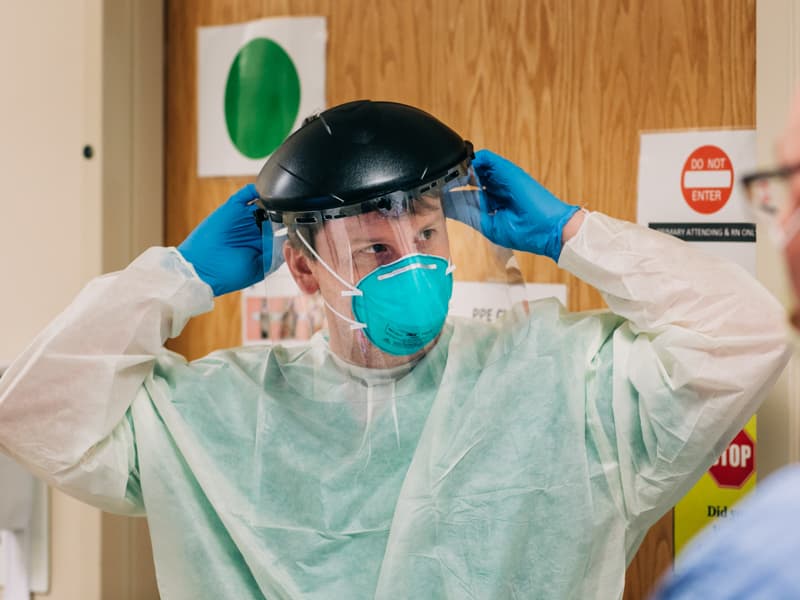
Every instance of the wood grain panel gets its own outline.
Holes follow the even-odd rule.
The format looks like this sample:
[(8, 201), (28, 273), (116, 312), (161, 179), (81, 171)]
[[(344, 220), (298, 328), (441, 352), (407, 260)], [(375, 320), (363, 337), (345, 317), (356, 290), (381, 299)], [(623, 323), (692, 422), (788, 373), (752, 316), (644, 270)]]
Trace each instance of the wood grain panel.
[[(387, 99), (411, 103), (435, 114), (480, 147), (489, 147), (523, 166), (561, 198), (618, 217), (635, 220), (639, 135), (642, 130), (754, 126), (755, 40), (755, 0), (369, 0), (172, 0), (167, 3), (166, 240), (177, 245), (203, 217), (251, 178), (196, 178), (196, 28), (272, 16), (319, 14), (328, 17), (327, 97), (330, 105), (358, 98)], [(191, 358), (240, 343), (238, 294), (218, 299), (214, 313), (193, 320), (171, 347)], [(669, 565), (672, 552), (671, 514), (654, 526), (629, 571), (625, 599), (644, 598), (657, 575)], [(550, 260), (520, 253), (519, 258), (526, 280), (568, 283), (570, 309), (594, 309), (604, 304), (596, 290), (557, 269)], [(493, 266), (469, 260), (481, 240), (470, 231), (456, 228), (453, 244), (460, 277), (479, 278)]]

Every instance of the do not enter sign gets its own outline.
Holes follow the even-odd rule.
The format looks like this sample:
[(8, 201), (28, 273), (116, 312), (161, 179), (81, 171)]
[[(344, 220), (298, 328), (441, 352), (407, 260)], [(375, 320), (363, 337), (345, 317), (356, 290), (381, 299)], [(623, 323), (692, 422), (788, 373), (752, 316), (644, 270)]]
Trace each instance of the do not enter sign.
[(694, 150), (685, 161), (681, 178), (681, 186), (684, 199), (691, 208), (700, 214), (712, 214), (721, 209), (727, 202), (731, 194), (734, 178), (734, 170), (729, 157), (721, 148), (711, 145), (705, 145)]
[(741, 430), (731, 442), (726, 449), (708, 471), (711, 476), (720, 487), (735, 488), (741, 488), (755, 470), (755, 445), (745, 430)]

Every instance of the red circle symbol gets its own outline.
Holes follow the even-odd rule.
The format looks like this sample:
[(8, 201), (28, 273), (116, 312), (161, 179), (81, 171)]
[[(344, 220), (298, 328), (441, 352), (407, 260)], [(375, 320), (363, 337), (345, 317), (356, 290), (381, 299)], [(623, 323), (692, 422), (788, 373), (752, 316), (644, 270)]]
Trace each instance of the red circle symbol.
[(755, 445), (745, 430), (741, 430), (718, 459), (709, 469), (709, 473), (720, 487), (731, 488), (741, 488), (755, 470)]
[(732, 190), (734, 179), (734, 171), (733, 166), (728, 156), (721, 148), (711, 145), (705, 145), (694, 150), (687, 159), (684, 165), (681, 177), (681, 187), (684, 199), (693, 210), (702, 214), (712, 214), (721, 209), (729, 199)]

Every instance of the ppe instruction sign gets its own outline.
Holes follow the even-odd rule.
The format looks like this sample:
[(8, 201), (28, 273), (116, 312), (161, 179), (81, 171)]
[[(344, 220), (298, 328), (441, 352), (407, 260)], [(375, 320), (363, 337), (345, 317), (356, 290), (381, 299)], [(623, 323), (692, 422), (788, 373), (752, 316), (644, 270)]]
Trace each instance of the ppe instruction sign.
[(491, 323), (501, 319), (506, 312), (516, 303), (522, 301), (531, 301), (555, 296), (565, 307), (567, 302), (567, 289), (565, 284), (556, 284), (532, 283), (514, 284), (455, 281), (450, 306), (449, 315), (472, 318)]
[[(641, 135), (638, 184), (637, 222), (695, 245), (702, 251), (735, 262), (754, 275), (756, 262), (756, 228), (749, 210), (740, 181), (741, 174), (754, 170), (756, 158), (756, 139), (754, 130), (695, 131), (648, 133)], [(756, 419), (755, 415), (735, 437), (700, 480), (674, 508), (674, 546), (676, 554), (703, 528), (721, 518), (729, 518), (735, 514), (734, 504), (756, 486)]]

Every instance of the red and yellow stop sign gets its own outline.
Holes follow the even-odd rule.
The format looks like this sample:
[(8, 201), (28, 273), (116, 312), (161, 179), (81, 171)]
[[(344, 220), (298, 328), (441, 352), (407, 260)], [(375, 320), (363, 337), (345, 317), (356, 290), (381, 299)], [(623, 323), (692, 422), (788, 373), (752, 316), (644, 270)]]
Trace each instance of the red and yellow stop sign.
[(755, 470), (755, 444), (746, 431), (741, 430), (717, 460), (709, 469), (709, 473), (720, 487), (731, 488), (741, 488)]

